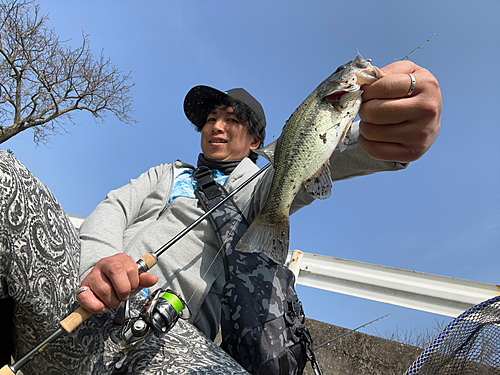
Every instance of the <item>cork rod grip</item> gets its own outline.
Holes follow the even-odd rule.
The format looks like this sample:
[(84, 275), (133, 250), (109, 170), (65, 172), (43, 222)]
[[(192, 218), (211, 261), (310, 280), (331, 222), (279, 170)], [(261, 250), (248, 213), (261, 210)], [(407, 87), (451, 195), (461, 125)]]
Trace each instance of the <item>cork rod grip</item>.
[[(72, 332), (72, 331), (91, 316), (94, 314), (81, 307), (79, 307), (79, 308), (63, 320), (60, 323), (60, 324), (64, 330), (68, 333)], [(1, 372), (0, 375), (2, 375)]]
[(11, 370), (8, 365), (3, 366), (0, 370), (0, 375), (15, 375)]
[(157, 260), (156, 256), (151, 253), (148, 253), (146, 254), (140, 258), (143, 262), (145, 262), (148, 267), (148, 270), (152, 268), (153, 266), (157, 264)]
[[(76, 311), (71, 314), (66, 318), (60, 322), (60, 324), (64, 330), (68, 333), (72, 332), (72, 331), (91, 316), (94, 314), (80, 306)], [(141, 259), (148, 267), (148, 269), (152, 268), (157, 263), (157, 259), (152, 253), (148, 253), (141, 257)], [(0, 375), (4, 375), (1, 372)]]

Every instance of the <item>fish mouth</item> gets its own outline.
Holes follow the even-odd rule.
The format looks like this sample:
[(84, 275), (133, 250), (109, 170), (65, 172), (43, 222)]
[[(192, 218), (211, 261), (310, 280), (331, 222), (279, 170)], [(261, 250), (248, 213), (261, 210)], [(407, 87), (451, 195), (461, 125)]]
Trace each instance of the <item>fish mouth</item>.
[(348, 94), (348, 91), (337, 91), (339, 92), (335, 92), (324, 97), (323, 99), (333, 103), (336, 102), (337, 102), (346, 94)]
[(323, 97), (323, 101), (327, 102), (336, 110), (340, 112), (342, 111), (350, 105), (349, 103), (353, 103), (358, 100), (362, 93), (362, 90), (351, 91), (339, 90), (341, 91), (336, 91), (330, 94)]
[(345, 95), (352, 92), (359, 91), (363, 85), (372, 83), (381, 78), (378, 70), (370, 64), (370, 60), (364, 60), (358, 57), (355, 60), (347, 64), (341, 66), (317, 88), (321, 99), (331, 102), (332, 104), (337, 103)]

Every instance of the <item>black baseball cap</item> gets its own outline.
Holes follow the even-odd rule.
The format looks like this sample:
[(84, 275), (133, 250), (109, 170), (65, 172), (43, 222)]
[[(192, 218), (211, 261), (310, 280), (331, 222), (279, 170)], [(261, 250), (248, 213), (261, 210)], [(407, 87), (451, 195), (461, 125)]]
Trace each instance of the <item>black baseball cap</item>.
[(184, 112), (189, 121), (193, 124), (201, 131), (206, 121), (207, 111), (224, 100), (228, 96), (241, 102), (247, 106), (254, 112), (258, 119), (259, 123), (255, 132), (263, 142), (265, 134), (266, 121), (264, 111), (260, 103), (243, 88), (239, 88), (231, 89), (225, 92), (206, 86), (194, 86), (187, 94), (184, 101)]

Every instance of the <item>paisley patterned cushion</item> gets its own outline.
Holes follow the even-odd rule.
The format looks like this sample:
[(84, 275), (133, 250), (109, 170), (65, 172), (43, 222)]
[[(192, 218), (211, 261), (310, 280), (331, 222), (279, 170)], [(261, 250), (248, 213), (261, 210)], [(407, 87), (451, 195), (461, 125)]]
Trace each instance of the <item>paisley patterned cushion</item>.
[[(80, 246), (77, 233), (62, 208), (45, 185), (32, 175), (30, 171), (16, 159), (6, 152), (0, 150), (0, 298), (11, 298), (15, 301), (14, 322), (15, 358), (19, 359), (58, 328), (59, 322), (78, 307), (74, 294), (79, 285), (78, 274), (80, 255)], [(162, 338), (154, 337), (130, 354), (127, 360), (127, 374), (247, 374), (247, 372), (222, 350), (189, 323), (179, 320), (176, 326)], [(24, 375), (39, 374), (111, 374), (115, 363), (124, 356), (121, 340), (121, 327), (113, 324), (115, 310), (107, 314), (93, 316), (71, 333), (53, 343), (21, 369)], [(132, 302), (136, 312), (146, 300), (137, 295)]]

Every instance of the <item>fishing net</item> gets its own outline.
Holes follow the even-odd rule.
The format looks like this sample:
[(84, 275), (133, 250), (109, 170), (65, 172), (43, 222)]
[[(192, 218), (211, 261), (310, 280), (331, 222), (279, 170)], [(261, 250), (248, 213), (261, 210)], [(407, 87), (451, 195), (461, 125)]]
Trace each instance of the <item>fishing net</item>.
[(479, 304), (464, 312), (450, 323), (434, 340), (406, 372), (405, 375), (437, 375), (500, 374), (500, 295)]

